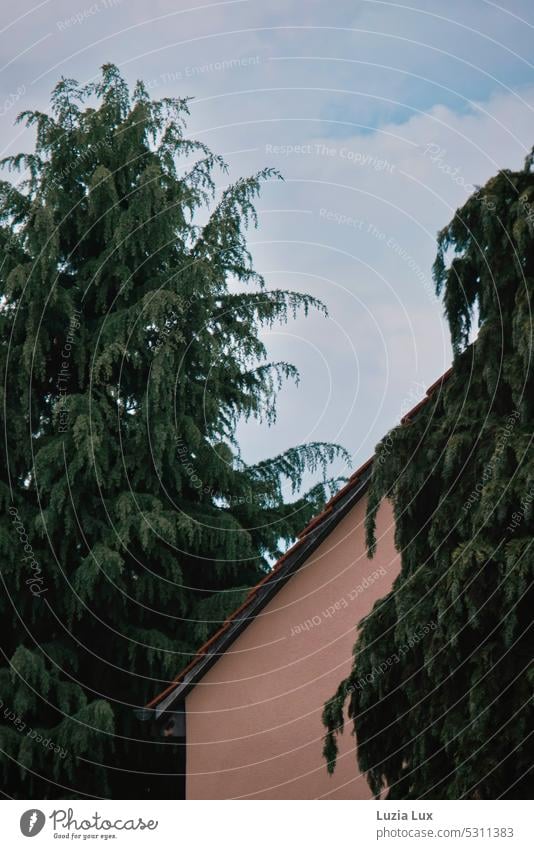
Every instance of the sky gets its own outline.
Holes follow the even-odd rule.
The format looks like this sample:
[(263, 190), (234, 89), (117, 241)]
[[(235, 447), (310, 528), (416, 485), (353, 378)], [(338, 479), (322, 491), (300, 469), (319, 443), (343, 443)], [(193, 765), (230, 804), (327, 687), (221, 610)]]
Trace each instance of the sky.
[[(527, 0), (459, 0), (400, 3), (365, 0), (239, 0), (209, 3), (204, 0), (47, 0), (37, 3), (23, 1), (3, 4), (0, 13), (1, 74), (0, 121), (2, 157), (32, 147), (32, 132), (13, 122), (21, 109), (47, 109), (50, 91), (61, 75), (89, 82), (104, 62), (115, 62), (130, 83), (143, 78), (153, 97), (192, 96), (189, 136), (203, 141), (228, 161), (230, 180), (273, 165), (285, 178), (267, 183), (258, 202), (259, 227), (248, 234), (255, 265), (270, 287), (309, 292), (324, 301), (329, 315), (311, 314), (263, 333), (272, 360), (292, 361), (299, 368), (302, 380), (280, 392), (277, 423), (271, 428), (251, 421), (238, 427), (244, 458), (250, 463), (307, 440), (338, 441), (350, 451), (354, 469), (371, 455), (377, 442), (451, 364), (451, 350), (441, 302), (435, 297), (431, 273), (437, 234), (474, 189), (501, 168), (519, 168), (534, 142), (534, 66), (529, 60), (533, 38), (534, 8)], [(219, 190), (229, 178), (219, 177)]]

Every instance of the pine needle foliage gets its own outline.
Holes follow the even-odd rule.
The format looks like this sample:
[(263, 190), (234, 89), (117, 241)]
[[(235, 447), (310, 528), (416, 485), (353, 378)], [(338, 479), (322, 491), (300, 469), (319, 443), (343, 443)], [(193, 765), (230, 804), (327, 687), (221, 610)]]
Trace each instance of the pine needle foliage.
[[(399, 426), (377, 446), (367, 508), (367, 541), (370, 557), (376, 549), (375, 520), (380, 503), (387, 497), (393, 505), (401, 570), (389, 595), (377, 602), (359, 627), (352, 670), (325, 706), (323, 720), (327, 730), (324, 753), (330, 773), (335, 769), (338, 736), (347, 720), (358, 737), (358, 763), (373, 793), (392, 799), (461, 799), (531, 798), (533, 788), (533, 641), (532, 628), (533, 593), (534, 467), (532, 448), (534, 413), (532, 298), (534, 294), (534, 175), (531, 155), (520, 172), (502, 171), (472, 195), (439, 236), (434, 272), (437, 294), (443, 296), (454, 352), (453, 371), (410, 422)], [(478, 338), (469, 345), (470, 333), (478, 320)]]
[[(0, 480), (3, 642), (1, 739), (5, 785), (14, 797), (177, 795), (173, 778), (151, 789), (149, 772), (172, 771), (173, 758), (166, 747), (160, 764), (157, 743), (137, 742), (142, 729), (132, 713), (173, 678), (200, 644), (215, 629), (321, 505), (335, 482), (328, 479), (330, 461), (347, 456), (336, 444), (306, 444), (251, 466), (243, 461), (236, 439), (236, 426), (244, 417), (273, 422), (276, 390), (284, 380), (299, 378), (291, 363), (269, 363), (259, 330), (323, 305), (307, 294), (269, 290), (253, 266), (244, 235), (256, 222), (255, 203), (262, 181), (279, 178), (270, 168), (227, 186), (225, 162), (201, 143), (185, 136), (188, 99), (151, 100), (142, 82), (131, 93), (115, 65), (105, 65), (97, 81), (84, 86), (65, 78), (53, 89), (51, 114), (25, 111), (18, 120), (35, 129), (35, 151), (6, 158), (3, 167), (23, 173), (18, 184), (6, 179), (0, 185), (2, 418), (5, 459)], [(298, 495), (308, 472), (316, 472), (321, 482), (303, 497)], [(293, 486), (293, 501), (284, 500), (287, 481)], [(40, 742), (21, 729), (39, 730)], [(59, 756), (51, 750), (57, 744), (67, 753)]]

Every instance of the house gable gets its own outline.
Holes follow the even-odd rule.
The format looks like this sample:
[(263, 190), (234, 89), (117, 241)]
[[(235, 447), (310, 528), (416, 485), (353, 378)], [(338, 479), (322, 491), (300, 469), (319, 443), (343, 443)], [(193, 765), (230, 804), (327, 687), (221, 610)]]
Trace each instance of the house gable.
[(330, 533), (186, 696), (187, 759), (187, 798), (371, 798), (365, 778), (357, 774), (354, 737), (348, 732), (343, 736), (335, 776), (328, 776), (321, 754), (324, 729), (321, 721), (322, 707), (351, 668), (353, 646), (356, 639), (356, 624), (370, 611), (375, 601), (388, 592), (401, 564), (393, 542), (394, 533), (392, 509), (385, 501), (377, 517), (378, 547), (373, 561), (367, 558), (364, 527), (366, 500), (364, 495)]

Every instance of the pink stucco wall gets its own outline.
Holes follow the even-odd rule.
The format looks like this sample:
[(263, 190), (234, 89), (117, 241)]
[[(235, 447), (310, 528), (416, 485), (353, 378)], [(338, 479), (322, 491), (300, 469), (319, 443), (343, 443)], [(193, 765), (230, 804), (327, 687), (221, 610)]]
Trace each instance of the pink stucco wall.
[(374, 602), (388, 592), (401, 564), (393, 542), (393, 516), (388, 502), (381, 506), (377, 522), (377, 553), (371, 562), (366, 556), (363, 525), (366, 503), (364, 496), (195, 687), (186, 699), (187, 747), (187, 799), (249, 798), (254, 799), (363, 799), (371, 797), (365, 779), (358, 774), (355, 755), (355, 740), (349, 724), (340, 741), (340, 754), (334, 777), (328, 776), (321, 753), (323, 732), (321, 717), (324, 701), (331, 696), (350, 668), (356, 623), (370, 610)]

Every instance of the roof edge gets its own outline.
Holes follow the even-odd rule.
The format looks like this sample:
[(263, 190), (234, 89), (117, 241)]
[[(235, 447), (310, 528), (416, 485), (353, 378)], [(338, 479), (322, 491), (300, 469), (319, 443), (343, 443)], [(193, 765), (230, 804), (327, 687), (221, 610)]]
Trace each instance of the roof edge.
[[(258, 614), (317, 548), (333, 529), (361, 498), (367, 489), (371, 474), (369, 461), (366, 462), (364, 471), (358, 481), (354, 481), (350, 489), (345, 488), (344, 499), (339, 498), (335, 509), (319, 524), (296, 542), (277, 563), (272, 571), (257, 585), (253, 588), (241, 606), (235, 610), (222, 626), (199, 650), (190, 662), (168, 686), (145, 706), (144, 711), (153, 712), (154, 718), (159, 719), (177, 699), (183, 699)], [(247, 615), (238, 615), (245, 610)]]

